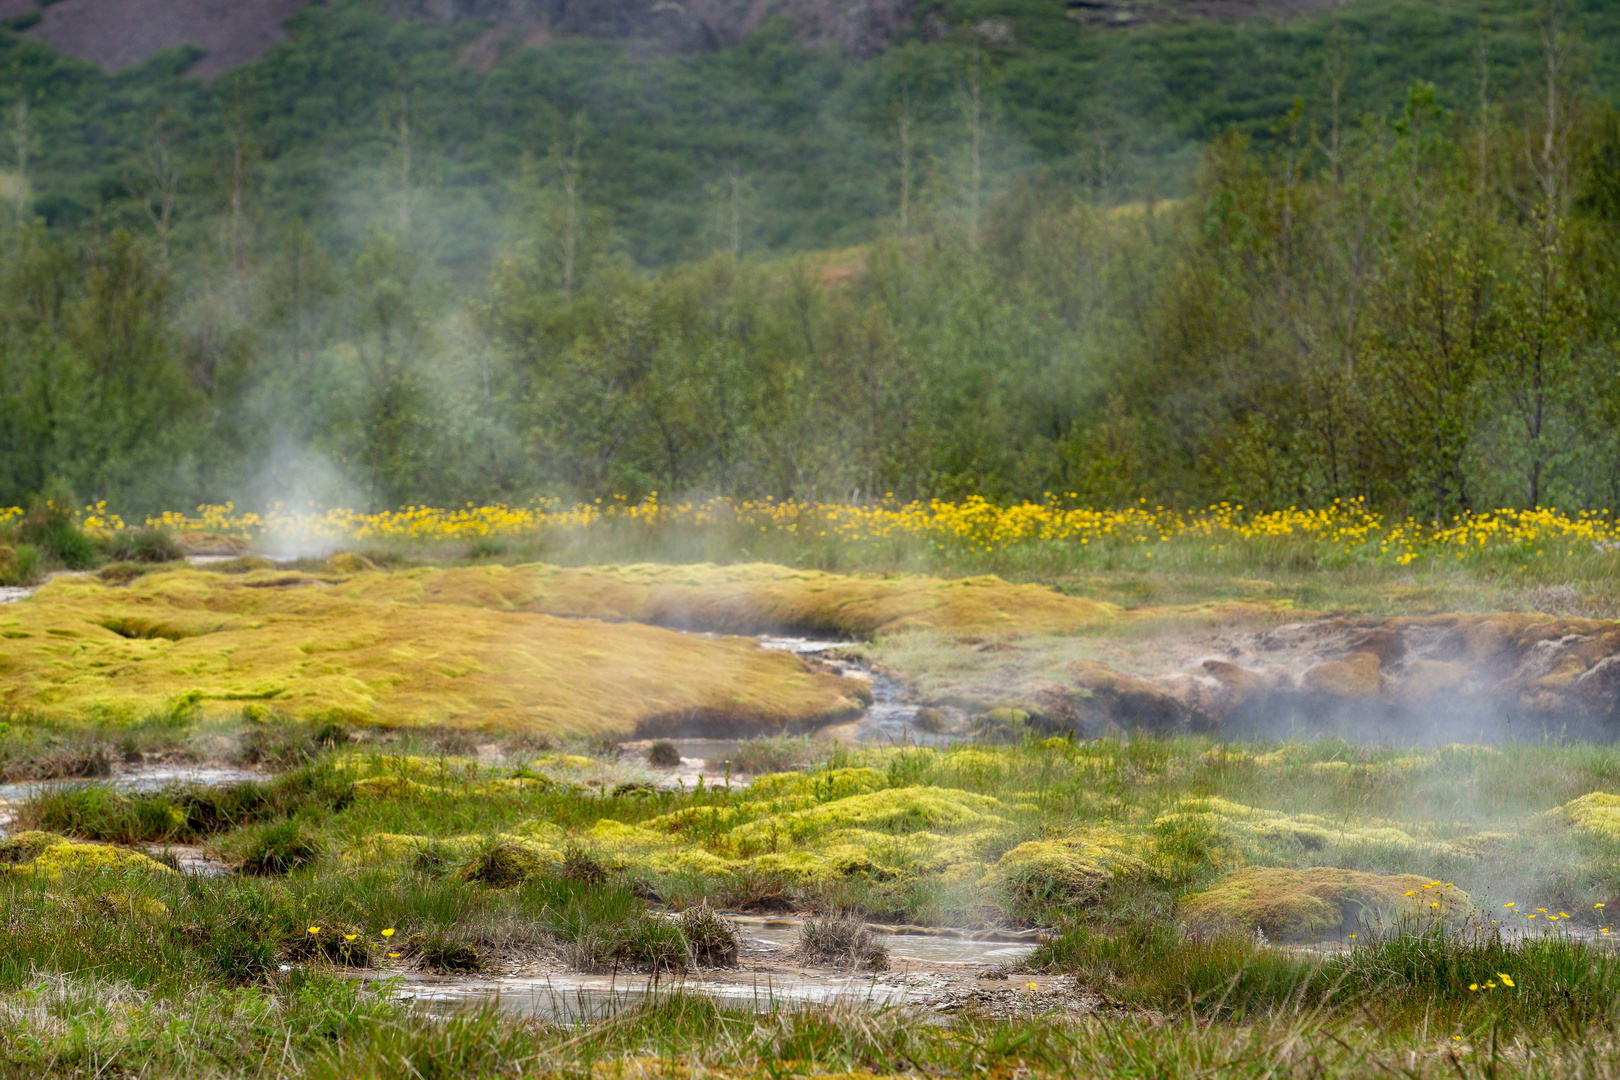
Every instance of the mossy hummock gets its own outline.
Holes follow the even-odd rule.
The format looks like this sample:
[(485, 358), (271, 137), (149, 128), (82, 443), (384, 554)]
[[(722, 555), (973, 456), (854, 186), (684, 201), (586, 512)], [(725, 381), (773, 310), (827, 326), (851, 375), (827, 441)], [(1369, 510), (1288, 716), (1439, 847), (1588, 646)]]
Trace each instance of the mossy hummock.
[(748, 733), (793, 730), (856, 714), (870, 695), (864, 684), (811, 668), (796, 656), (761, 649), (749, 639), (697, 637), (655, 627), (540, 614), (439, 571), (343, 576), (260, 571), (234, 576), (177, 568), (113, 587), (92, 578), (57, 578), (33, 598), (0, 612), (7, 647), (0, 655), (0, 710), (64, 720), (133, 721), (156, 714), (231, 713), (257, 702), (301, 719), (389, 725), (449, 725), (512, 733), (623, 737), (689, 730)]

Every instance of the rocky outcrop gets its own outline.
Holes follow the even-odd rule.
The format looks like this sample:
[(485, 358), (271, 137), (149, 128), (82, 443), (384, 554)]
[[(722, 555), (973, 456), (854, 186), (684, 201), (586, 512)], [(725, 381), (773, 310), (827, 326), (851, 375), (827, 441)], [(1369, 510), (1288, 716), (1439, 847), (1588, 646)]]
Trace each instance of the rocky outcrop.
[(1314, 734), (1434, 741), (1577, 737), (1611, 740), (1620, 736), (1620, 623), (1534, 614), (1487, 613), (1389, 619), (1333, 618), (1286, 626), (1233, 642), (1226, 654), (1174, 672), (1128, 675), (1088, 659), (1070, 664), (1061, 678), (1044, 686), (1031, 708), (1037, 724), (1091, 735), (1112, 729), (1215, 732), (1232, 737), (1285, 737)]

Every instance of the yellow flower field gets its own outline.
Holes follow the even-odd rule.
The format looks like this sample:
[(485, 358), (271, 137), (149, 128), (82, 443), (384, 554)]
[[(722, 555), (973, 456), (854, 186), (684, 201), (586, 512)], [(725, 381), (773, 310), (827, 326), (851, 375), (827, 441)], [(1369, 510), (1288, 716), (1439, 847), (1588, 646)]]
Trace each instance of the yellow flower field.
[[(1219, 555), (1227, 550), (1306, 545), (1322, 560), (1406, 566), (1419, 559), (1464, 559), (1477, 555), (1537, 556), (1547, 544), (1599, 552), (1620, 551), (1620, 522), (1610, 511), (1499, 510), (1467, 515), (1438, 525), (1413, 518), (1390, 518), (1353, 499), (1320, 508), (1257, 512), (1229, 502), (1190, 512), (1143, 504), (1122, 509), (1077, 507), (1059, 496), (1002, 507), (977, 496), (961, 500), (887, 501), (864, 505), (768, 500), (661, 501), (656, 494), (637, 503), (618, 497), (568, 505), (551, 498), (517, 506), (411, 507), (371, 514), (344, 508), (294, 508), (278, 505), (263, 512), (242, 511), (229, 503), (148, 517), (144, 524), (178, 533), (205, 532), (247, 540), (285, 536), (340, 543), (417, 541), (425, 542), (554, 536), (588, 539), (593, 532), (622, 529), (715, 531), (848, 546), (901, 543), (957, 554), (990, 554), (1043, 546), (1151, 555), (1162, 545)], [(93, 531), (117, 531), (130, 526), (99, 503), (81, 512), (81, 525)], [(0, 527), (22, 511), (0, 508)]]

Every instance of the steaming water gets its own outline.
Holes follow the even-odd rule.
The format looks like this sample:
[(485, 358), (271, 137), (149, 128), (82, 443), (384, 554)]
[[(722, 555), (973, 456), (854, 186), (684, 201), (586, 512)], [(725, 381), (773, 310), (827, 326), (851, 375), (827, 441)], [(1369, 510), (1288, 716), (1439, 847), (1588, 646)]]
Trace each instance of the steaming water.
[(902, 1005), (920, 994), (905, 987), (886, 984), (864, 976), (742, 976), (724, 979), (654, 979), (648, 976), (565, 975), (534, 978), (514, 977), (475, 979), (406, 973), (394, 990), (398, 999), (424, 1006), (474, 1007), (491, 1003), (505, 1012), (575, 1023), (597, 1020), (676, 991), (701, 994), (725, 1006), (769, 1012), (783, 1007), (838, 1004), (869, 1007)]
[[(837, 658), (820, 658), (822, 662), (838, 670), (841, 675), (871, 682), (874, 701), (853, 725), (841, 725), (839, 733), (858, 742), (920, 746), (944, 745), (961, 741), (962, 735), (929, 731), (917, 725), (919, 706), (906, 701), (905, 689), (899, 681), (856, 662)], [(846, 646), (846, 642), (787, 637), (760, 636), (756, 639), (764, 648), (791, 652), (801, 655), (815, 655)]]
[[(699, 973), (678, 979), (645, 976), (571, 974), (531, 977), (476, 978), (410, 973), (397, 976), (397, 998), (423, 1006), (467, 1007), (491, 1004), (506, 1012), (573, 1023), (600, 1019), (673, 991), (700, 994), (726, 1006), (762, 1012), (801, 1005), (897, 1006), (929, 1004), (938, 988), (935, 976), (913, 977), (893, 974), (859, 975), (824, 972), (753, 972), (741, 971)], [(937, 964), (985, 966), (1017, 961), (1036, 948), (1035, 932), (1004, 931), (976, 932), (916, 927), (875, 927), (894, 961), (915, 960)], [(776, 954), (790, 963), (803, 919), (731, 915), (744, 947)]]
[[(976, 933), (949, 929), (900, 927), (892, 928), (874, 927), (892, 958), (907, 958), (945, 964), (1000, 964), (1017, 960), (1032, 953), (1038, 945), (1038, 932), (994, 931)], [(728, 916), (746, 942), (765, 949), (786, 951), (797, 945), (803, 920), (783, 917)]]

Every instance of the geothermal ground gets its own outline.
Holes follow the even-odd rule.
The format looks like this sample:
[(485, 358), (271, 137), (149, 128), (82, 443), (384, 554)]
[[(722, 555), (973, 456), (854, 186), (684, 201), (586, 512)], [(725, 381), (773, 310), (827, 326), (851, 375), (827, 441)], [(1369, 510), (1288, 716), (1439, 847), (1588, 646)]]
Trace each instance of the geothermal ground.
[[(318, 563), (278, 564), (250, 557), (59, 577), (0, 606), (3, 739), (0, 1023), (17, 1066), (72, 1075), (112, 1064), (132, 1075), (164, 1075), (212, 1059), (226, 1075), (392, 1075), (419, 1059), (492, 1075), (573, 1071), (629, 1055), (650, 1076), (702, 1068), (753, 1075), (786, 1058), (801, 1072), (1115, 1072), (1145, 1053), (1163, 1075), (1218, 1069), (1345, 1073), (1403, 1054), (1414, 1075), (1493, 1069), (1556, 1029), (1599, 1041), (1549, 1043), (1552, 1058), (1604, 1046), (1620, 989), (1607, 912), (1620, 904), (1620, 754), (1612, 746), (1615, 623), (1534, 613), (1324, 615), (1251, 600), (1134, 607), (998, 579), (823, 574), (772, 566), (433, 567), (387, 570), (346, 554)], [(1324, 1046), (1288, 1049), (1303, 1023)]]

